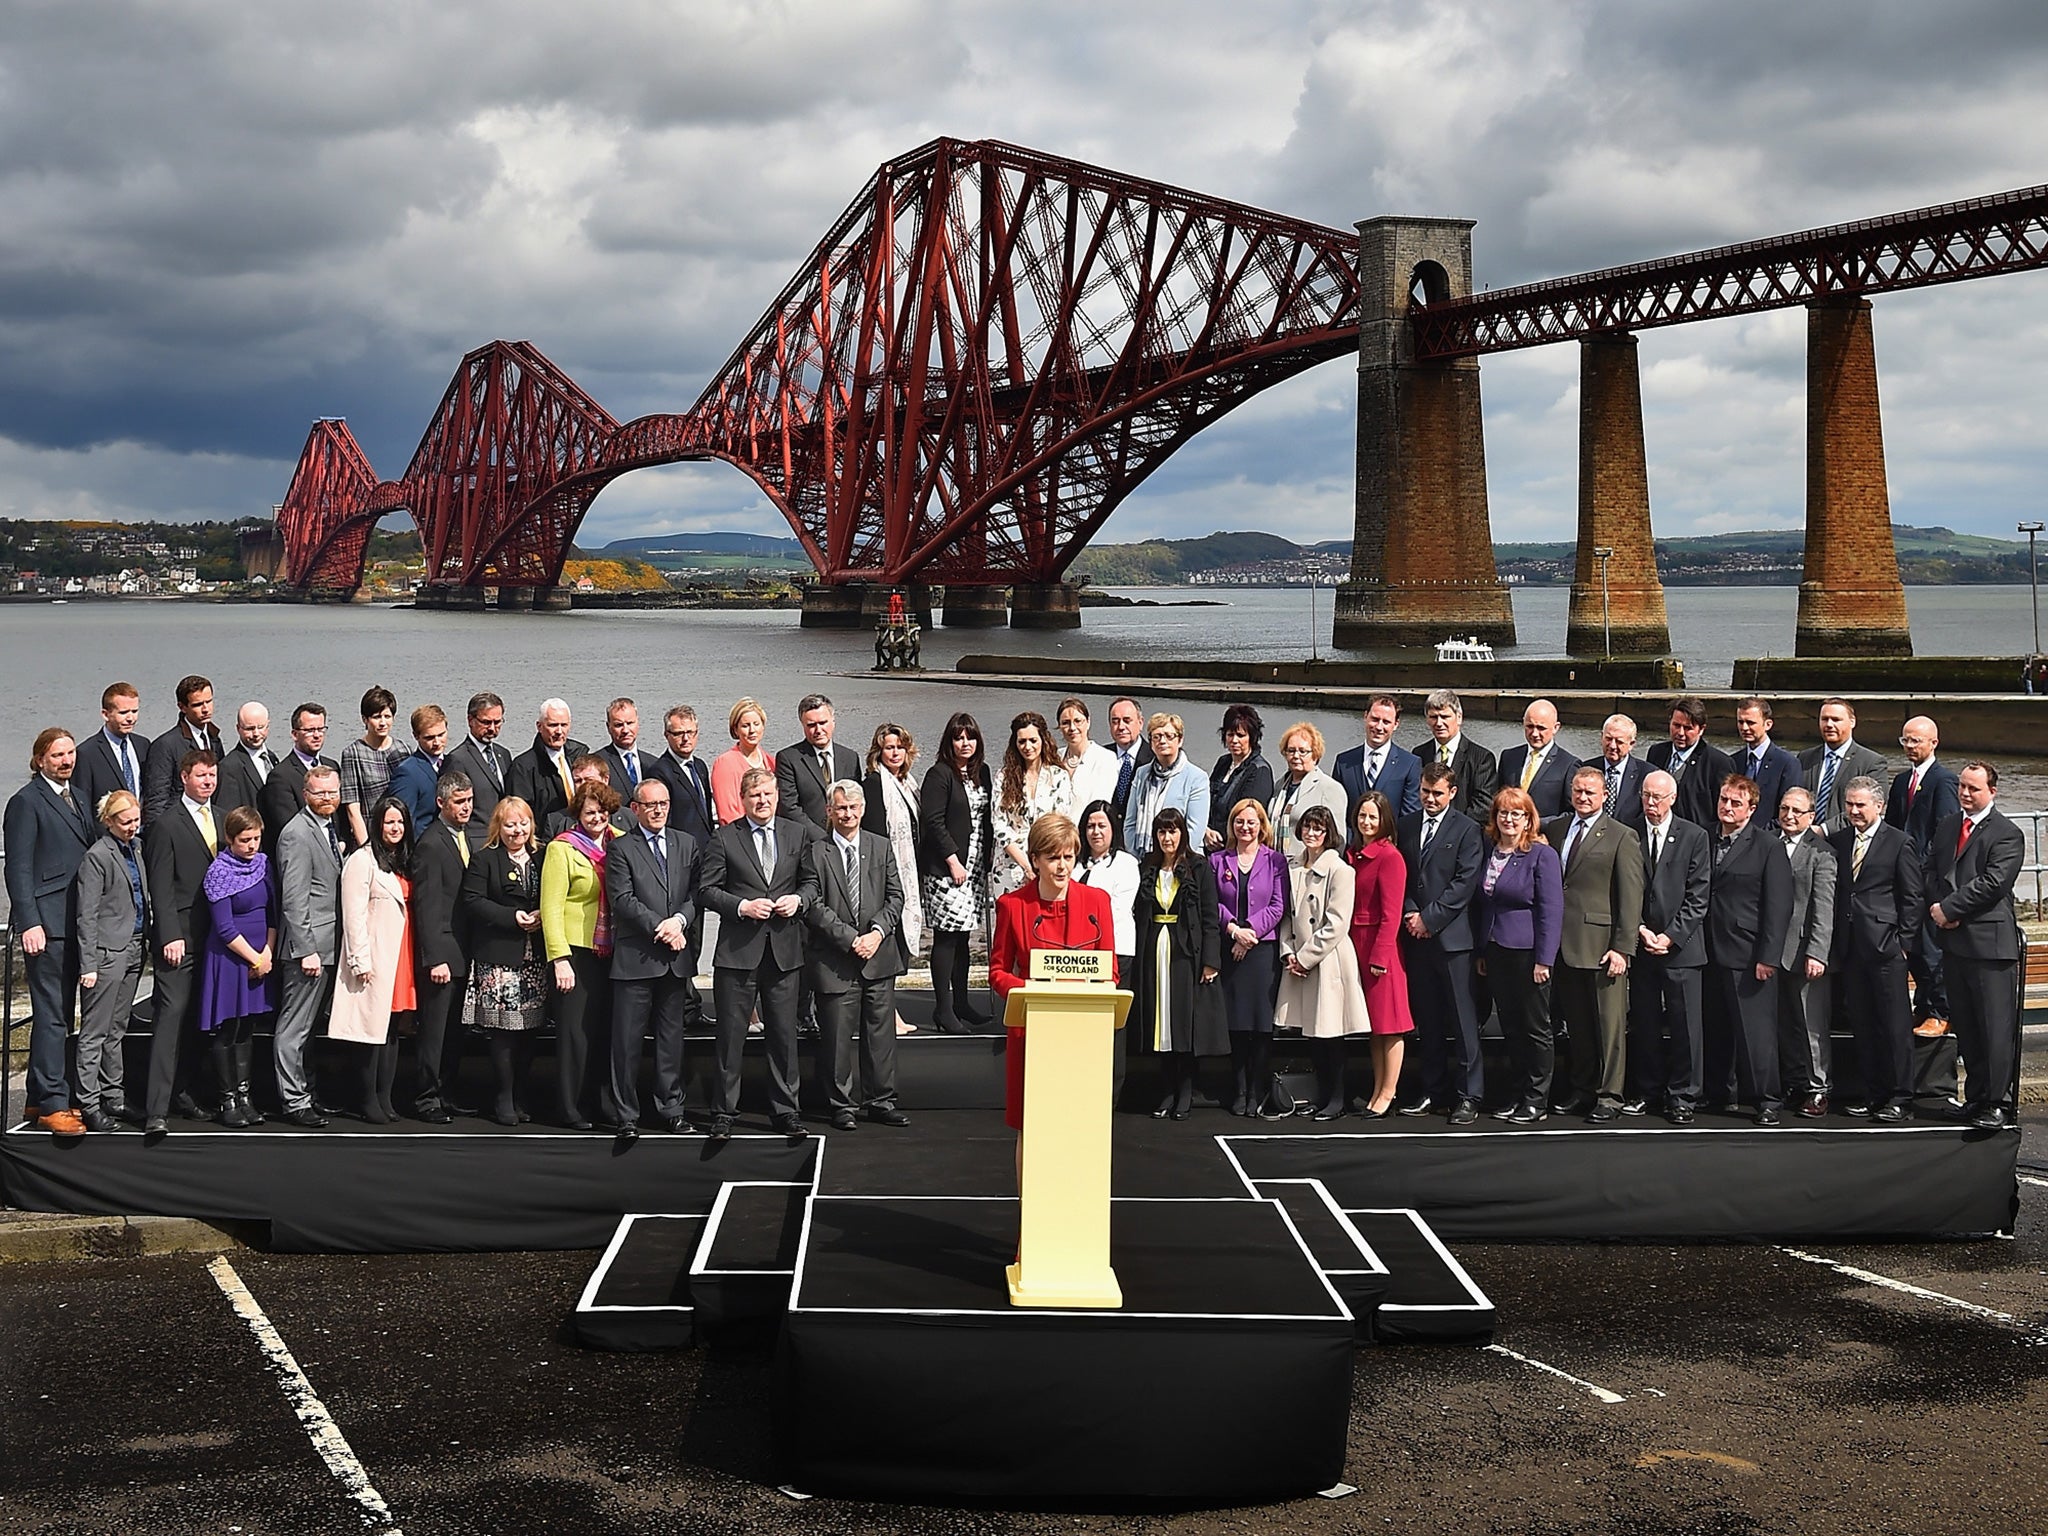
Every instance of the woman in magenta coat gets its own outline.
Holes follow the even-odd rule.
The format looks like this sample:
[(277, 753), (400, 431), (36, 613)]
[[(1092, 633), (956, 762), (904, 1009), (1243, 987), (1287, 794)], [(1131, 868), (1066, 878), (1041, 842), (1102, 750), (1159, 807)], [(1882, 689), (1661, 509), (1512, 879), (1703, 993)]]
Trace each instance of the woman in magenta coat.
[(1406, 1034), (1413, 1031), (1407, 983), (1397, 940), (1402, 917), (1407, 876), (1404, 858), (1397, 847), (1395, 817), (1389, 797), (1379, 791), (1368, 791), (1359, 802), (1356, 825), (1360, 844), (1344, 855), (1356, 872), (1356, 892), (1350, 931), (1370, 1020), (1374, 1081), (1372, 1097), (1362, 1112), (1368, 1119), (1386, 1116), (1394, 1098), (1403, 1063)]

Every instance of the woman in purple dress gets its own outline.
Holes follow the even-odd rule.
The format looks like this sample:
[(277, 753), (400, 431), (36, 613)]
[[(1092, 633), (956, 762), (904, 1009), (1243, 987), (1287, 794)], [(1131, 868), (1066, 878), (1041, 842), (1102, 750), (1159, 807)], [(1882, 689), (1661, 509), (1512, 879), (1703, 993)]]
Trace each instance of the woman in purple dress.
[(1271, 844), (1271, 826), (1262, 798), (1246, 795), (1229, 808), (1224, 821), (1231, 841), (1208, 856), (1217, 881), (1221, 943), (1220, 977), (1234, 1068), (1234, 1087), (1229, 1113), (1240, 1116), (1259, 1115), (1268, 1097), (1270, 1052), (1278, 977), (1278, 930), (1284, 915), (1290, 881), (1285, 860)]
[(254, 807), (236, 807), (221, 821), (225, 842), (209, 868), (202, 887), (210, 918), (200, 944), (198, 1028), (208, 1041), (210, 1058), (220, 1089), (219, 1123), (236, 1129), (259, 1124), (262, 1118), (250, 1100), (253, 1019), (276, 1011), (277, 983), (274, 966), (277, 920), (277, 885), (262, 847), (263, 822)]

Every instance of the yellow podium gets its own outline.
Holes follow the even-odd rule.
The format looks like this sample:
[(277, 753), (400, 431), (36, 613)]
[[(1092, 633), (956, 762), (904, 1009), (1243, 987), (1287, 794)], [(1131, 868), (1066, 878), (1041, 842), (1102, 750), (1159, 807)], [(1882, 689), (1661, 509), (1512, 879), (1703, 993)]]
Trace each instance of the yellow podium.
[[(1111, 1131), (1114, 1031), (1122, 1026), (1132, 997), (1109, 981), (1110, 954), (1087, 951), (1038, 950), (1032, 953), (1032, 981), (1010, 991), (1005, 1025), (1023, 1030), (1027, 1044), (1021, 1162), (1019, 1259), (1006, 1269), (1010, 1301), (1017, 1306), (1115, 1308), (1123, 1301), (1110, 1261)], [(1071, 979), (1093, 973), (1102, 979)]]

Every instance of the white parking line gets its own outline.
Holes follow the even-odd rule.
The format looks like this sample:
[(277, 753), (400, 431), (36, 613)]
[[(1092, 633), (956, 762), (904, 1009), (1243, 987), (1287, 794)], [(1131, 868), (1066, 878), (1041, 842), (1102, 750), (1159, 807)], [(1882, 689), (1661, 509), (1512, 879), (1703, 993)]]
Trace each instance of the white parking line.
[(2048, 1188), (2048, 1179), (2039, 1178), (2024, 1174), (2018, 1176), (2019, 1182), (2039, 1187)]
[(403, 1536), (384, 1501), (290, 1351), (258, 1303), (225, 1257), (217, 1257), (207, 1265), (210, 1275), (251, 1330), (272, 1369), (279, 1375), (284, 1394), (320, 1456), (359, 1508), (366, 1522), (375, 1526), (378, 1536)]
[(1624, 1396), (1574, 1376), (1558, 1368), (1495, 1343), (1484, 1346), (1486, 1350), (1497, 1353), (1556, 1377), (1582, 1389), (1604, 1403), (1617, 1404), (1627, 1401)]
[(1830, 1269), (1845, 1276), (1900, 1293), (1951, 1307), (1981, 1318), (2020, 1330), (2033, 1345), (2048, 1345), (2048, 1330), (2009, 1313), (1797, 1249), (1781, 1246), (1776, 1250), (1798, 1260)]

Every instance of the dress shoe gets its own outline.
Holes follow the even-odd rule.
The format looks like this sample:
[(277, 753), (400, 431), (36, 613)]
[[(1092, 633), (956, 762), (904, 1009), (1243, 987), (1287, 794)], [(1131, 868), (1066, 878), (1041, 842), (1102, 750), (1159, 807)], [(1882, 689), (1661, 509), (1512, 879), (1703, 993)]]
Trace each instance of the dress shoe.
[(1872, 1112), (1872, 1107), (1866, 1103), (1852, 1102), (1840, 1106), (1843, 1113), (1853, 1117), (1862, 1117), (1869, 1116)]
[(777, 1133), (794, 1140), (806, 1139), (808, 1133), (799, 1116), (792, 1114), (774, 1116), (772, 1127)]
[(167, 1134), (168, 1130), (167, 1118), (162, 1116), (150, 1116), (145, 1118), (143, 1129), (146, 1138), (160, 1138)]
[(1191, 1110), (1187, 1108), (1176, 1107), (1170, 1112), (1169, 1119), (1178, 1122), (1185, 1122), (1190, 1116)]
[(602, 1127), (604, 1132), (614, 1137), (617, 1141), (630, 1144), (638, 1140), (640, 1133), (637, 1123), (628, 1122), (617, 1124), (609, 1124)]
[(714, 1143), (728, 1142), (733, 1134), (734, 1122), (730, 1115), (718, 1114), (713, 1116), (709, 1133), (709, 1140)]
[(1799, 1115), (1806, 1118), (1820, 1118), (1826, 1116), (1830, 1102), (1826, 1095), (1817, 1093), (1809, 1093), (1803, 1098), (1798, 1110)]
[(504, 1127), (515, 1127), (527, 1117), (515, 1110), (494, 1107), (487, 1118)]
[(1622, 1111), (1619, 1105), (1605, 1102), (1595, 1104), (1585, 1117), (1587, 1123), (1596, 1125), (1613, 1123), (1621, 1117)]
[(1992, 1106), (1977, 1111), (1970, 1116), (1969, 1124), (1974, 1128), (1982, 1130), (2000, 1130), (2011, 1127), (2015, 1124), (2014, 1118), (2003, 1108), (1998, 1106)]
[(1391, 1111), (1373, 1108), (1369, 1103), (1357, 1107), (1354, 1111), (1359, 1117), (1371, 1120), (1387, 1119)]
[(145, 1117), (141, 1111), (120, 1100), (110, 1101), (102, 1099), (102, 1108), (120, 1122), (138, 1127), (143, 1124)]
[(1490, 1117), (1496, 1121), (1511, 1122), (1521, 1106), (1518, 1102), (1508, 1102), (1490, 1113)]
[(182, 1092), (175, 1095), (172, 1105), (172, 1111), (180, 1118), (197, 1121), (204, 1121), (212, 1118), (189, 1092)]
[(1176, 1102), (1175, 1095), (1170, 1092), (1152, 1112), (1152, 1118), (1163, 1119), (1168, 1118), (1172, 1112)]
[(688, 1135), (692, 1129), (686, 1115), (679, 1113), (663, 1117), (663, 1123), (668, 1131), (677, 1135)]
[(1508, 1117), (1510, 1123), (1516, 1125), (1533, 1125), (1547, 1119), (1549, 1111), (1543, 1105), (1533, 1102), (1525, 1102), (1515, 1107)]
[(1912, 1033), (1918, 1038), (1938, 1038), (1948, 1033), (1951, 1027), (1948, 1019), (1930, 1016), (1922, 1020), (1914, 1026)]
[(1911, 1107), (1902, 1101), (1890, 1101), (1872, 1112), (1871, 1117), (1874, 1122), (1889, 1125), (1902, 1124), (1912, 1119)]
[(849, 1132), (856, 1130), (858, 1122), (855, 1113), (849, 1109), (835, 1110), (830, 1116), (830, 1128), (836, 1131)]
[(934, 1016), (934, 1028), (941, 1033), (951, 1035), (966, 1035), (973, 1032), (967, 1023), (957, 1018), (943, 1018)]
[(330, 1123), (329, 1119), (310, 1105), (286, 1111), (282, 1117), (285, 1123), (305, 1129), (319, 1129), (327, 1127)]
[(887, 1106), (871, 1106), (865, 1112), (868, 1119), (872, 1122), (894, 1128), (906, 1127), (910, 1122), (909, 1115), (892, 1105)]
[(1347, 1112), (1342, 1106), (1326, 1105), (1316, 1110), (1311, 1118), (1317, 1122), (1330, 1122), (1343, 1118)]
[(576, 1132), (588, 1132), (593, 1130), (593, 1123), (586, 1119), (576, 1118), (565, 1122), (565, 1128)]
[(1448, 1118), (1448, 1123), (1453, 1126), (1467, 1126), (1475, 1124), (1478, 1116), (1477, 1106), (1472, 1099), (1461, 1098), (1455, 1102)]
[(1619, 1112), (1623, 1115), (1633, 1117), (1645, 1116), (1648, 1111), (1648, 1102), (1643, 1099), (1630, 1099), (1622, 1102), (1619, 1107)]
[(1245, 1117), (1251, 1113), (1247, 1095), (1238, 1094), (1227, 1107), (1227, 1113), (1235, 1117)]
[(1574, 1093), (1555, 1106), (1558, 1113), (1565, 1115), (1584, 1115), (1594, 1107), (1596, 1101), (1594, 1095), (1582, 1093)]
[(100, 1107), (92, 1107), (79, 1112), (85, 1130), (96, 1133), (110, 1133), (118, 1130), (122, 1122)]
[(1665, 1116), (1669, 1123), (1675, 1126), (1691, 1125), (1695, 1121), (1695, 1113), (1691, 1107), (1680, 1104), (1673, 1104), (1667, 1108)]
[(1410, 1102), (1397, 1107), (1396, 1112), (1400, 1116), (1414, 1117), (1424, 1115), (1430, 1112), (1434, 1103), (1430, 1096), (1424, 1095)]
[(452, 1124), (454, 1117), (447, 1108), (438, 1106), (417, 1111), (417, 1118), (424, 1123), (439, 1125)]
[(1761, 1127), (1775, 1127), (1781, 1123), (1780, 1113), (1776, 1108), (1765, 1107), (1758, 1110), (1755, 1116), (1755, 1124)]

